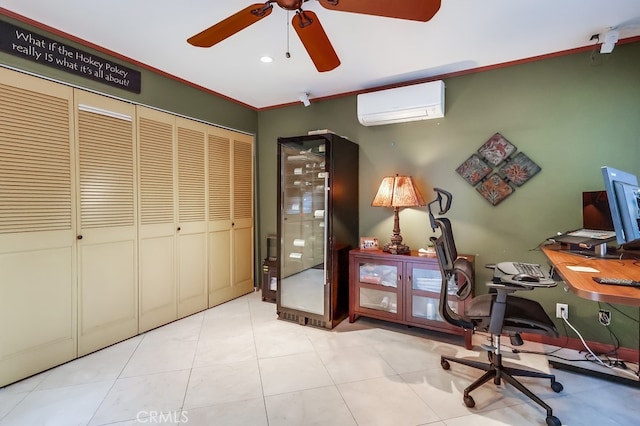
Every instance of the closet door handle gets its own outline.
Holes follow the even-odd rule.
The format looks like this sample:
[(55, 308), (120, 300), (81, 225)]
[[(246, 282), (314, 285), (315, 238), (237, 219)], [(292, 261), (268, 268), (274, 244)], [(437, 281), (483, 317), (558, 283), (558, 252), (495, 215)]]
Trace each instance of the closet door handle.
[(77, 240), (82, 240), (83, 238), (84, 237), (80, 234), (78, 235), (77, 236)]
[(181, 227), (177, 227), (177, 231), (180, 231), (181, 229)]

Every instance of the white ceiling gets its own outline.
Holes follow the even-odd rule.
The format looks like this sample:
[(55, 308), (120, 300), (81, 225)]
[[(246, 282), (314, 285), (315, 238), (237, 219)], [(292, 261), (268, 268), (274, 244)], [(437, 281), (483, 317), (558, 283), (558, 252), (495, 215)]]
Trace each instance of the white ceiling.
[[(594, 34), (604, 35), (609, 28), (619, 28), (621, 40), (640, 35), (640, 0), (442, 0), (442, 6), (433, 19), (425, 23), (326, 10), (315, 0), (305, 2), (302, 8), (316, 12), (341, 61), (341, 65), (333, 71), (318, 73), (290, 24), (292, 14), (275, 5), (271, 15), (211, 48), (200, 48), (189, 45), (185, 39), (259, 0), (93, 0), (0, 0), (0, 7), (94, 44), (258, 109), (294, 102), (306, 91), (311, 99), (320, 98), (421, 79), (583, 47), (597, 44), (589, 38)], [(263, 54), (275, 58), (269, 65), (258, 60)], [(284, 57), (288, 49), (292, 57)]]

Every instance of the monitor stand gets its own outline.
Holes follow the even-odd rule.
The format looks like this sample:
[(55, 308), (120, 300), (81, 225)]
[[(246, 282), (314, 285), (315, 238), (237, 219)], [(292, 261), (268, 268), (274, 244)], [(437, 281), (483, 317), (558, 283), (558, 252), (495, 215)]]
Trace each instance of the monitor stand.
[(614, 248), (609, 248), (606, 243), (602, 243), (594, 246), (590, 249), (584, 248), (577, 248), (575, 249), (561, 250), (568, 253), (585, 257), (597, 258), (606, 259), (619, 259), (620, 255), (616, 251)]

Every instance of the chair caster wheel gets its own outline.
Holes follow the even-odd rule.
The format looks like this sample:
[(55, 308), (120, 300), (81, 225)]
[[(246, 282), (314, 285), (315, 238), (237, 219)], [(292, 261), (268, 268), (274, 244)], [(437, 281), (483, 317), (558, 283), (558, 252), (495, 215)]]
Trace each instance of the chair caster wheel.
[(553, 416), (547, 416), (546, 419), (546, 424), (549, 426), (560, 426), (562, 425), (560, 421), (557, 417)]
[(475, 402), (473, 398), (469, 395), (465, 395), (467, 396), (463, 396), (463, 400), (465, 405), (469, 408), (473, 408), (475, 406)]
[(446, 360), (441, 360), (441, 367), (445, 370), (449, 370), (450, 368), (450, 363)]
[(563, 386), (561, 383), (557, 382), (553, 382), (552, 384), (551, 382), (551, 388), (554, 392), (558, 393), (562, 391), (563, 390)]

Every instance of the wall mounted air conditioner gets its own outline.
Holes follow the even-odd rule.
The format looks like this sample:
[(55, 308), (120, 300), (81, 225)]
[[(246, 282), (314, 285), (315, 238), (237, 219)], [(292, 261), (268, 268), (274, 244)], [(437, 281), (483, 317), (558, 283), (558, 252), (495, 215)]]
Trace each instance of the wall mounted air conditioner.
[(357, 95), (357, 112), (360, 123), (366, 126), (370, 126), (438, 118), (444, 117), (445, 106), (444, 87), (444, 81), (435, 81)]

